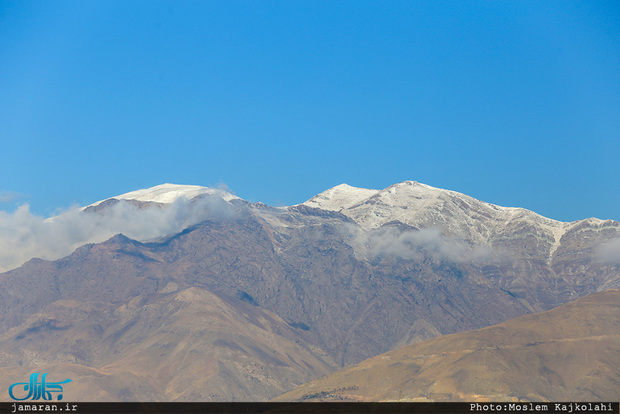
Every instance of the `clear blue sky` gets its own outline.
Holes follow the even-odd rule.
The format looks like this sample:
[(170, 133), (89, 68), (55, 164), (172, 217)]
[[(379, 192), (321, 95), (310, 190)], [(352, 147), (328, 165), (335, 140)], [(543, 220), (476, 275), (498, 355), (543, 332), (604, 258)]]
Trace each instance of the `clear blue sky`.
[(265, 1), (0, 1), (0, 210), (12, 212), (19, 203), (29, 203), (33, 211), (44, 216), (75, 204), (84, 205), (114, 195), (167, 182), (213, 186), (224, 183), (241, 198), (276, 205), (295, 204), (339, 183), (379, 189), (407, 179), (462, 192), (499, 205), (524, 207), (558, 220), (570, 221), (593, 216), (620, 220), (620, 1)]

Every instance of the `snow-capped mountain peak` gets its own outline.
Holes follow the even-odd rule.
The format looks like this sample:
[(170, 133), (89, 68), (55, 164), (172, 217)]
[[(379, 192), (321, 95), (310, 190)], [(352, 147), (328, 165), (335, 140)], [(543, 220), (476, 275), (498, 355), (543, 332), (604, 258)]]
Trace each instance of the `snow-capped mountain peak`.
[(310, 207), (319, 208), (332, 211), (340, 211), (351, 207), (371, 197), (379, 192), (379, 190), (353, 187), (347, 184), (343, 183), (320, 193), (302, 204)]
[[(216, 195), (227, 201), (240, 198), (235, 196), (224, 190), (194, 185), (182, 185), (166, 183), (153, 187), (134, 191), (112, 197), (119, 200), (133, 200), (143, 202), (151, 202), (165, 204), (170, 204), (179, 199), (185, 199), (190, 200), (203, 195)], [(102, 200), (91, 205), (96, 206), (106, 200)]]
[(500, 232), (511, 223), (527, 223), (544, 228), (544, 232), (548, 234), (549, 239), (557, 243), (564, 230), (564, 223), (549, 219), (523, 208), (503, 207), (481, 201), (467, 195), (454, 191), (437, 188), (414, 181), (403, 181), (381, 190), (361, 189), (342, 184), (323, 192), (302, 204), (307, 206), (340, 212), (351, 218), (363, 228), (374, 229), (388, 223), (397, 221), (418, 228), (438, 228), (446, 235), (466, 239), (476, 243), (487, 243), (492, 234)]

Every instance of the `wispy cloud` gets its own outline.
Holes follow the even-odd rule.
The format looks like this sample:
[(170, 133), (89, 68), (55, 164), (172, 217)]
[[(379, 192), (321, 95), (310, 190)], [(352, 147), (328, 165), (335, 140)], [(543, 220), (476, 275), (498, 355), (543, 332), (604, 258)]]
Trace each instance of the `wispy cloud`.
[(382, 255), (391, 255), (406, 259), (422, 259), (428, 255), (458, 263), (471, 262), (490, 259), (492, 255), (491, 249), (486, 246), (473, 246), (469, 244), (443, 235), (439, 229), (433, 228), (418, 230), (407, 230), (403, 231), (390, 227), (388, 228), (381, 228), (361, 236), (365, 239), (361, 243), (366, 246), (371, 257)]
[(122, 233), (131, 238), (138, 240), (147, 240), (178, 232), (189, 226), (209, 218), (230, 218), (234, 213), (232, 206), (217, 196), (207, 196), (194, 201), (180, 199), (164, 208), (152, 205), (143, 209), (129, 202), (122, 201), (96, 212), (84, 211), (79, 208), (74, 208), (48, 219), (32, 214), (27, 204), (22, 205), (14, 213), (0, 212), (0, 271), (5, 271), (17, 267), (34, 257), (52, 260), (66, 256), (85, 243), (95, 243), (104, 241), (117, 233)]
[(620, 237), (609, 240), (598, 247), (595, 252), (595, 260), (605, 263), (620, 263)]
[(28, 197), (26, 194), (22, 194), (17, 192), (0, 190), (0, 203), (9, 203), (17, 201), (26, 199)]

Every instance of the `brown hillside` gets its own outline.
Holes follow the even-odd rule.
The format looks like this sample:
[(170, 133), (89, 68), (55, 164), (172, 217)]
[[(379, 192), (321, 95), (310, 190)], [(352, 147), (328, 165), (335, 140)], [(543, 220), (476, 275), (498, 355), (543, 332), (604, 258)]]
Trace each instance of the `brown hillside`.
[[(0, 337), (0, 389), (5, 390), (0, 399), (9, 400), (8, 389), (11, 383), (27, 381), (31, 373), (48, 373), (48, 381), (61, 381), (68, 378), (73, 381), (64, 387), (64, 400), (73, 401), (253, 401), (280, 394), (290, 388), (332, 371), (334, 363), (316, 348), (298, 344), (302, 336), (275, 314), (235, 299), (220, 297), (204, 289), (190, 288), (184, 290), (156, 295), (140, 296), (114, 305), (72, 300), (61, 300), (49, 305), (40, 313), (33, 315), (23, 324), (9, 330)], [(25, 396), (22, 388), (20, 396)]]
[(417, 344), (403, 347), (369, 359), (349, 368), (304, 385), (277, 398), (282, 401), (339, 400), (383, 401), (453, 401), (468, 400), (514, 401), (518, 400), (541, 401), (615, 401), (620, 400), (620, 290), (607, 290), (574, 301), (545, 312), (524, 316), (486, 328), (434, 338)]

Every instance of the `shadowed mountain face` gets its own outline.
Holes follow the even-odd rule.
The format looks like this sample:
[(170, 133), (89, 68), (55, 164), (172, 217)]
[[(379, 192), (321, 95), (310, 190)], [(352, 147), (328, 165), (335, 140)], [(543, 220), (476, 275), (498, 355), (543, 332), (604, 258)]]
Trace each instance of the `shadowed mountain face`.
[(523, 316), (507, 322), (478, 330), (443, 336), (400, 348), (372, 358), (352, 367), (304, 385), (275, 399), (282, 401), (487, 401), (618, 401), (620, 395), (620, 290), (609, 290), (579, 299), (546, 312)]
[[(53, 372), (62, 377), (76, 378), (71, 387), (94, 397), (71, 396), (77, 400), (264, 400), (335, 369), (411, 343), (446, 334), (481, 328), (535, 311), (545, 310), (589, 293), (620, 286), (620, 264), (597, 260), (598, 247), (620, 235), (619, 223), (592, 219), (574, 223), (558, 223), (525, 210), (497, 207), (451, 192), (404, 183), (382, 191), (357, 189), (320, 197), (321, 207), (317, 201), (286, 208), (275, 208), (230, 197), (217, 204), (218, 214), (197, 214), (209, 218), (174, 235), (144, 243), (119, 235), (103, 243), (85, 245), (66, 258), (51, 262), (34, 259), (0, 277), (0, 377), (11, 383), (25, 380), (31, 372)], [(105, 202), (82, 214), (105, 215)], [(150, 201), (139, 199), (135, 207), (147, 211)]]

